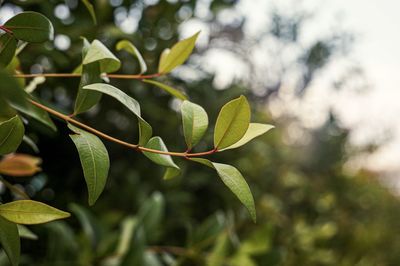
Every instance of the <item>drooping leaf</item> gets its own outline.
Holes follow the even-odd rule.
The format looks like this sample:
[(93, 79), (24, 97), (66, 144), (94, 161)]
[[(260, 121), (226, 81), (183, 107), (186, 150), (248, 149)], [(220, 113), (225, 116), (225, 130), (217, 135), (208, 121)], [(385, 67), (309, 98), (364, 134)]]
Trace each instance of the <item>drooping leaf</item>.
[(17, 177), (31, 176), (42, 170), (39, 166), (42, 161), (40, 158), (25, 154), (11, 154), (4, 157), (0, 160), (0, 174), (2, 174)]
[(196, 34), (186, 39), (180, 41), (173, 46), (170, 51), (163, 53), (160, 59), (160, 62), (158, 70), (160, 74), (166, 74), (168, 73), (178, 66), (184, 63), (192, 52), (193, 49), (198, 36), (200, 32), (197, 32)]
[(97, 83), (95, 84), (88, 85), (83, 88), (85, 90), (89, 90), (103, 93), (112, 97), (116, 99), (132, 112), (138, 119), (139, 123), (139, 145), (145, 145), (152, 136), (152, 127), (143, 119), (141, 115), (140, 104), (136, 100), (129, 96), (125, 93), (117, 88), (107, 84)]
[(97, 25), (97, 20), (95, 10), (93, 4), (88, 0), (81, 0), (82, 2), (85, 6), (89, 12), (92, 18), (94, 24)]
[(7, 255), (12, 266), (17, 266), (19, 265), (20, 255), (20, 240), (17, 225), (7, 220), (0, 216), (0, 242), (4, 250)]
[(230, 146), (234, 144), (240, 140), (244, 135), (249, 127), (251, 112), (249, 104), (246, 98), (242, 94), (242, 96), (229, 102), (223, 106), (218, 116), (215, 127), (214, 134), (214, 147), (220, 150)]
[(19, 224), (40, 224), (45, 223), (56, 220), (66, 218), (70, 216), (70, 214), (40, 202), (29, 200), (20, 200), (0, 205), (0, 215), (10, 221)]
[(31, 240), (37, 240), (38, 238), (38, 236), (34, 233), (26, 226), (18, 224), (17, 226), (19, 235), (22, 239), (23, 238)]
[(148, 83), (154, 85), (175, 97), (182, 100), (187, 100), (187, 96), (178, 90), (167, 85), (153, 80), (144, 79), (143, 82)]
[(70, 136), (74, 143), (78, 151), (84, 174), (84, 177), (87, 185), (89, 197), (89, 205), (93, 205), (97, 200), (104, 189), (108, 175), (110, 163), (108, 153), (103, 143), (97, 136), (69, 124), (68, 126), (75, 134), (71, 134)]
[(250, 123), (248, 128), (245, 134), (239, 141), (232, 145), (222, 150), (225, 150), (237, 148), (244, 145), (253, 139), (259, 136), (264, 134), (274, 127), (274, 126), (266, 124), (254, 123)]
[(0, 70), (0, 80), (3, 82), (0, 82), (0, 103), (3, 99), (14, 108), (26, 115), (31, 117), (35, 120), (51, 129), (51, 130), (56, 131), (56, 127), (50, 118), (47, 112), (33, 105), (29, 100), (33, 100), (37, 101), (36, 99), (24, 91), (20, 86), (17, 81), (6, 72), (4, 70)]
[(190, 149), (198, 143), (204, 135), (208, 127), (208, 116), (206, 112), (202, 107), (198, 105), (188, 101), (184, 101), (181, 107), (181, 111), (183, 124), (183, 128), (186, 144), (187, 142), (188, 149)]
[(116, 49), (119, 50), (124, 50), (133, 55), (138, 59), (141, 71), (140, 72), (141, 75), (147, 71), (147, 65), (138, 49), (129, 41), (127, 40), (123, 40), (119, 42), (118, 42), (116, 46)]
[(234, 167), (230, 165), (217, 163), (212, 162), (206, 159), (200, 158), (190, 158), (190, 160), (203, 164), (207, 166), (216, 170), (219, 176), (223, 182), (236, 196), (248, 210), (253, 221), (256, 222), (256, 213), (254, 200), (252, 194), (248, 185), (241, 173)]
[[(169, 169), (171, 170), (166, 172), (164, 175), (164, 179), (168, 179), (172, 178), (176, 176), (180, 173), (180, 168), (175, 164), (170, 155), (154, 153), (150, 152), (143, 152), (144, 155), (155, 163), (163, 166), (167, 167), (167, 171)], [(162, 139), (160, 137), (156, 136), (156, 137), (151, 138), (145, 146), (147, 148), (167, 152), (168, 150)]]
[(54, 29), (52, 23), (44, 16), (42, 14), (30, 11), (26, 11), (18, 14), (7, 21), (4, 25), (13, 32), (14, 37), (20, 40), (28, 42), (37, 43), (44, 42), (48, 40), (52, 40), (54, 36)]
[(120, 68), (121, 64), (120, 60), (116, 57), (115, 56), (104, 44), (97, 40), (94, 40), (91, 44), (83, 60), (83, 65), (92, 64), (90, 63), (99, 62), (100, 64), (100, 69), (101, 73), (109, 73), (117, 71)]
[(25, 131), (24, 126), (21, 119), (16, 115), (8, 120), (0, 123), (0, 155), (8, 154), (17, 150), (22, 141)]
[(0, 35), (0, 66), (3, 67), (7, 66), (12, 60), (15, 54), (17, 47), (17, 40), (10, 34), (4, 34)]

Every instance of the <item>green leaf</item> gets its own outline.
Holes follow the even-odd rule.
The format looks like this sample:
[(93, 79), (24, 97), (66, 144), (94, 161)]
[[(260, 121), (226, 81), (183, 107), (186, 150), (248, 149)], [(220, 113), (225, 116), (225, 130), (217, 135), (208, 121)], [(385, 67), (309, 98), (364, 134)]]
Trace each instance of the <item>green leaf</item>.
[(75, 103), (74, 112), (75, 115), (84, 112), (88, 110), (98, 103), (101, 98), (101, 94), (97, 92), (83, 90), (83, 87), (89, 84), (101, 82), (100, 74), (101, 74), (100, 68), (100, 64), (97, 62), (85, 65), (82, 65), (82, 74)]
[(82, 2), (85, 6), (89, 12), (92, 18), (94, 24), (97, 25), (97, 20), (93, 4), (91, 4), (89, 0), (81, 0)]
[(142, 227), (137, 226), (134, 231), (132, 236), (129, 242), (129, 245), (127, 250), (120, 264), (118, 265), (122, 266), (126, 266), (143, 265), (144, 260), (144, 256), (146, 248), (146, 236), (144, 231)]
[[(170, 167), (172, 169), (164, 174), (164, 179), (168, 179), (172, 178), (176, 176), (180, 173), (180, 168), (175, 164), (170, 155), (154, 153), (150, 152), (143, 152), (144, 155), (155, 163), (168, 168), (167, 171)], [(148, 148), (167, 152), (168, 150), (166, 146), (161, 138), (157, 136), (158, 137), (154, 137), (149, 140), (145, 147)]]
[(107, 84), (98, 83), (92, 84), (84, 87), (83, 90), (90, 90), (103, 93), (112, 97), (116, 99), (126, 107), (138, 118), (139, 124), (139, 145), (145, 145), (152, 136), (152, 128), (141, 116), (140, 104), (136, 100), (117, 88)]
[(197, 32), (196, 34), (189, 38), (182, 40), (177, 43), (169, 50), (165, 50), (161, 56), (160, 61), (159, 67), (158, 69), (159, 73), (164, 74), (168, 73), (178, 66), (184, 63), (192, 52), (196, 42), (198, 36), (200, 32)]
[(229, 102), (223, 106), (218, 116), (215, 127), (214, 134), (214, 147), (218, 149), (223, 149), (232, 145), (239, 141), (245, 134), (249, 126), (251, 113), (250, 107), (248, 101), (243, 95)]
[(119, 50), (124, 50), (133, 55), (138, 59), (140, 66), (140, 70), (141, 68), (140, 74), (142, 74), (146, 72), (147, 70), (147, 66), (140, 52), (139, 51), (130, 41), (126, 40), (121, 40), (123, 41), (118, 42), (116, 46), (116, 49)]
[(79, 221), (85, 235), (88, 239), (90, 242), (92, 247), (96, 247), (100, 239), (100, 231), (99, 226), (97, 222), (98, 222), (88, 210), (81, 206), (73, 203), (69, 205), (69, 208)]
[(116, 58), (114, 54), (110, 52), (110, 50), (99, 41), (98, 40), (94, 40), (91, 44), (83, 60), (83, 65), (91, 64), (92, 63), (96, 62), (100, 63), (100, 69), (101, 73), (108, 73), (117, 71), (120, 68), (121, 64), (120, 59)]
[(108, 175), (110, 163), (108, 153), (104, 145), (98, 137), (90, 133), (76, 127), (68, 123), (68, 127), (76, 134), (71, 134), (70, 136), (74, 143), (78, 151), (84, 174), (85, 180), (87, 185), (89, 197), (89, 205), (93, 205), (99, 197), (104, 189)]
[(188, 101), (184, 101), (181, 107), (182, 118), (183, 124), (183, 128), (186, 144), (187, 142), (188, 149), (190, 149), (198, 143), (204, 135), (208, 127), (208, 116), (206, 112), (202, 107), (198, 105)]
[(22, 141), (24, 134), (25, 131), (24, 126), (21, 119), (17, 115), (4, 122), (0, 122), (0, 155), (8, 154), (9, 153), (14, 152), (18, 148)]
[(187, 100), (187, 96), (178, 90), (173, 88), (172, 87), (156, 81), (152, 80), (144, 79), (143, 82), (147, 83), (152, 84), (160, 88), (170, 94), (179, 99), (183, 100)]
[(250, 189), (247, 183), (241, 173), (234, 167), (230, 165), (215, 163), (203, 158), (190, 158), (190, 160), (203, 164), (211, 168), (215, 169), (223, 182), (236, 196), (248, 210), (253, 221), (256, 222), (256, 213), (254, 200)]
[(10, 34), (2, 34), (0, 37), (0, 66), (4, 67), (8, 65), (12, 60), (15, 54), (17, 47), (17, 40)]
[(146, 234), (147, 240), (153, 241), (157, 238), (158, 234), (159, 227), (162, 222), (164, 216), (165, 210), (165, 200), (163, 196), (160, 192), (154, 192), (149, 199), (148, 198), (140, 208), (138, 214), (138, 221), (143, 227)]
[(70, 216), (70, 214), (40, 202), (29, 200), (20, 200), (0, 205), (0, 215), (12, 222), (19, 224), (40, 224), (45, 223), (56, 220), (66, 218)]
[(38, 240), (38, 236), (30, 230), (27, 226), (21, 225), (18, 224), (17, 226), (19, 235), (22, 239), (23, 238), (31, 240)]
[(14, 37), (20, 40), (28, 42), (37, 43), (44, 42), (48, 40), (52, 40), (54, 36), (54, 29), (52, 23), (46, 17), (39, 13), (29, 11), (18, 14), (7, 21), (4, 25), (13, 32)]
[(244, 145), (253, 139), (264, 134), (270, 130), (274, 128), (274, 126), (266, 124), (254, 123), (250, 123), (248, 128), (245, 134), (239, 141), (232, 145), (222, 150), (225, 150), (237, 148)]
[(7, 220), (0, 216), (0, 242), (4, 250), (7, 255), (12, 266), (17, 266), (19, 265), (20, 255), (20, 240), (17, 225)]
[(0, 82), (0, 101), (4, 100), (8, 103), (14, 108), (23, 113), (31, 117), (37, 121), (43, 124), (54, 131), (56, 131), (56, 127), (50, 118), (47, 112), (35, 106), (28, 101), (34, 99), (34, 98), (23, 90), (14, 78), (7, 73), (0, 69), (0, 80), (3, 82)]

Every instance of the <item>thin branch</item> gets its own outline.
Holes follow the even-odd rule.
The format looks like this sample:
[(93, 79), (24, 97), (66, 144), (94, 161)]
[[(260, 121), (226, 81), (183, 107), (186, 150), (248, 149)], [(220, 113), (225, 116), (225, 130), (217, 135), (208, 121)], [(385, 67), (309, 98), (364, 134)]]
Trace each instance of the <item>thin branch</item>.
[[(14, 77), (17, 78), (28, 78), (43, 77), (47, 77), (52, 78), (50, 77), (57, 78), (77, 78), (82, 76), (82, 74), (80, 73), (41, 73), (37, 74), (15, 74)], [(163, 74), (157, 73), (154, 74), (142, 75), (114, 74), (103, 74), (100, 76), (105, 77), (112, 79), (148, 79), (161, 76)]]
[(43, 110), (67, 122), (75, 125), (102, 138), (110, 141), (124, 146), (138, 151), (154, 153), (167, 155), (181, 157), (196, 157), (208, 155), (218, 152), (219, 150), (215, 149), (209, 151), (196, 153), (180, 152), (170, 152), (152, 149), (140, 146), (136, 144), (132, 144), (116, 138), (106, 134), (83, 123), (78, 121), (71, 117), (67, 115), (61, 113), (55, 110), (37, 102), (33, 100), (29, 100), (30, 103)]

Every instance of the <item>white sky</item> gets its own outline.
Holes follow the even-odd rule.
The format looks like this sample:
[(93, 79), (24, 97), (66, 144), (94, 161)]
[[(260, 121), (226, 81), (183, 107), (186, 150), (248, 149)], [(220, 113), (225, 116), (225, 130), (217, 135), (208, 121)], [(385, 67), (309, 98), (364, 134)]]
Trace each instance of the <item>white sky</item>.
[(248, 18), (247, 29), (255, 34), (266, 25), (268, 10), (273, 6), (290, 11), (296, 9), (295, 3), (300, 3), (306, 10), (315, 11), (316, 16), (311, 21), (306, 30), (307, 35), (305, 41), (316, 36), (327, 35), (334, 29), (344, 29), (354, 34), (356, 38), (350, 57), (351, 62), (359, 65), (364, 70), (370, 88), (362, 93), (356, 93), (345, 88), (340, 92), (327, 91), (331, 81), (343, 71), (345, 65), (339, 60), (318, 77), (302, 103), (292, 105), (295, 113), (305, 113), (305, 121), (312, 119), (318, 120), (318, 113), (323, 113), (329, 104), (333, 105), (339, 116), (343, 125), (354, 128), (352, 139), (353, 143), (358, 144), (374, 141), (380, 142), (392, 135), (392, 140), (385, 145), (374, 155), (364, 160), (372, 169), (379, 170), (400, 171), (400, 91), (399, 87), (400, 81), (400, 52), (400, 1), (390, 0), (373, 0), (369, 1), (361, 0), (333, 0), (329, 1), (313, 0), (296, 1), (290, 0), (269, 1), (265, 0), (241, 0), (238, 10)]

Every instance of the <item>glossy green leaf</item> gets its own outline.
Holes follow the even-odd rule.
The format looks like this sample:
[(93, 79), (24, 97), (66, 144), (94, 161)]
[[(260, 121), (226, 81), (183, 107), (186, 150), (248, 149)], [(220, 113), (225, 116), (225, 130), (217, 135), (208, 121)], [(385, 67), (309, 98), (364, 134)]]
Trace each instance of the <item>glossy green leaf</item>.
[(45, 223), (56, 220), (66, 218), (70, 216), (70, 214), (40, 202), (29, 200), (20, 200), (0, 205), (0, 215), (12, 222), (19, 224), (40, 224)]
[(20, 240), (17, 225), (7, 220), (0, 216), (0, 242), (4, 250), (7, 255), (12, 266), (16, 266), (19, 265), (20, 255)]
[(28, 101), (32, 99), (37, 100), (23, 90), (14, 78), (7, 73), (0, 69), (0, 80), (3, 82), (0, 82), (0, 101), (4, 100), (10, 104), (14, 108), (28, 116), (32, 117), (33, 119), (46, 126), (55, 132), (56, 128), (50, 117), (47, 112), (35, 106)]
[(12, 60), (15, 54), (17, 47), (17, 40), (10, 34), (4, 34), (0, 35), (0, 66), (4, 67), (8, 65)]
[(196, 42), (198, 36), (200, 32), (198, 32), (194, 35), (186, 39), (180, 41), (173, 46), (169, 51), (167, 49), (162, 55), (160, 59), (160, 63), (158, 69), (159, 73), (165, 74), (168, 73), (178, 66), (184, 63), (192, 52)]
[(11, 107), (5, 99), (0, 96), (0, 122), (3, 122), (8, 120), (16, 115), (17, 115), (17, 113), (15, 109)]
[(99, 41), (98, 40), (94, 40), (87, 51), (86, 55), (83, 60), (83, 65), (91, 64), (92, 63), (96, 62), (100, 63), (100, 69), (101, 73), (108, 73), (117, 71), (120, 68), (121, 64), (120, 60), (117, 58), (115, 56), (106, 46)]
[(89, 90), (99, 92), (110, 96), (116, 99), (132, 112), (138, 119), (139, 123), (139, 145), (145, 145), (152, 136), (152, 127), (142, 118), (141, 113), (140, 104), (136, 100), (117, 88), (107, 84), (98, 83), (92, 84), (84, 87), (83, 90)]
[(248, 128), (245, 134), (239, 141), (232, 145), (222, 150), (225, 150), (237, 148), (244, 145), (253, 139), (264, 134), (274, 127), (274, 126), (266, 124), (254, 123), (250, 123)]
[(54, 36), (54, 29), (52, 23), (44, 16), (42, 14), (30, 11), (20, 13), (8, 20), (4, 25), (13, 32), (14, 37), (20, 40), (28, 42), (37, 43), (44, 42), (48, 40), (52, 40)]
[(26, 226), (18, 224), (17, 226), (19, 235), (22, 239), (23, 238), (31, 240), (38, 240), (38, 236), (34, 233)]
[(208, 127), (208, 116), (206, 112), (202, 107), (198, 105), (188, 101), (184, 101), (181, 107), (181, 111), (183, 124), (183, 128), (186, 144), (187, 142), (188, 149), (190, 149), (198, 143), (204, 135)]
[(229, 102), (223, 106), (218, 116), (215, 127), (214, 134), (214, 147), (220, 150), (228, 147), (234, 144), (240, 140), (245, 134), (249, 126), (251, 113), (250, 107), (248, 101), (243, 95)]
[(22, 141), (24, 134), (25, 131), (23, 123), (19, 116), (15, 116), (10, 119), (4, 122), (0, 122), (0, 155), (8, 154), (9, 153), (14, 152), (18, 148)]
[(97, 20), (95, 10), (93, 4), (88, 0), (81, 0), (82, 2), (85, 6), (90, 14), (94, 24), (97, 25)]
[(110, 163), (108, 153), (104, 145), (98, 137), (90, 133), (69, 124), (68, 126), (75, 134), (71, 134), (70, 136), (74, 143), (78, 151), (84, 174), (84, 177), (87, 185), (89, 197), (89, 205), (93, 205), (97, 200), (104, 189), (108, 175)]
[(119, 50), (124, 50), (133, 55), (138, 59), (141, 71), (140, 72), (141, 75), (147, 71), (147, 66), (140, 52), (139, 51), (130, 41), (126, 40), (121, 40), (123, 41), (118, 42), (116, 46), (116, 49)]
[(167, 85), (153, 80), (144, 79), (143, 82), (148, 83), (154, 85), (175, 97), (182, 100), (187, 100), (187, 96), (178, 90)]
[[(168, 179), (172, 178), (176, 176), (180, 173), (180, 168), (175, 164), (170, 155), (161, 154), (149, 152), (143, 152), (143, 154), (155, 163), (164, 166), (168, 168), (167, 171), (164, 175), (164, 179)], [(151, 138), (145, 146), (147, 148), (163, 151), (169, 151), (161, 138), (157, 136), (158, 137), (155, 137)], [(169, 168), (170, 170), (169, 172), (168, 170)]]
[(215, 169), (223, 182), (236, 196), (248, 210), (253, 221), (256, 222), (256, 213), (254, 200), (250, 189), (247, 183), (241, 173), (234, 167), (230, 165), (215, 163), (203, 158), (190, 158), (190, 160), (203, 164), (211, 168)]

